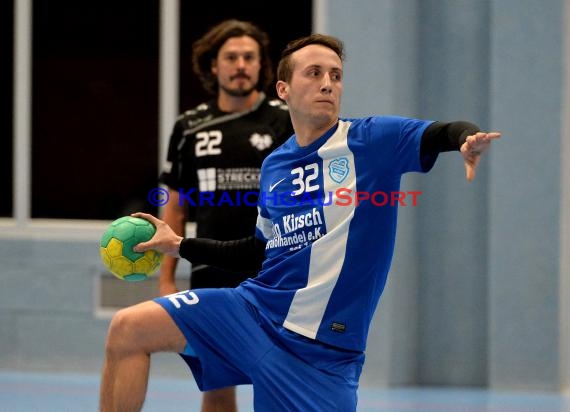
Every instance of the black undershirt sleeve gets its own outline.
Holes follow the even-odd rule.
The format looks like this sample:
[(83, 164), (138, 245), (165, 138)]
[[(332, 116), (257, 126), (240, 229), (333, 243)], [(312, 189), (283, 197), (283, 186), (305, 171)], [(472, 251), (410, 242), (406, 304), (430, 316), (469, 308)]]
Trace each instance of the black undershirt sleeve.
[(253, 270), (257, 271), (260, 269), (265, 257), (265, 243), (254, 236), (250, 236), (245, 238), (236, 240), (223, 241), (201, 238), (186, 238), (181, 243), (179, 251), (181, 257), (195, 264), (204, 264), (232, 271)]
[(481, 131), (475, 124), (465, 121), (456, 121), (447, 123), (435, 122), (428, 126), (422, 135), (420, 147), (420, 158), (423, 169), (429, 169), (433, 163), (434, 158), (436, 158), (439, 153), (449, 151), (458, 151), (465, 141), (467, 137)]

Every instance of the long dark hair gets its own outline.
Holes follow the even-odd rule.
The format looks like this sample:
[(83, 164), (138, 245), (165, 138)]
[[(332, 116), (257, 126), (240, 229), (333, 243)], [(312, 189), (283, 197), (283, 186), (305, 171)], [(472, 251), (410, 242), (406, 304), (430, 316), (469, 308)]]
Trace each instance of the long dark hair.
[(211, 68), (212, 62), (217, 56), (219, 50), (228, 39), (235, 37), (248, 36), (254, 39), (259, 44), (261, 64), (259, 79), (256, 89), (260, 91), (266, 90), (271, 84), (273, 79), (273, 69), (271, 60), (269, 54), (269, 38), (267, 34), (252, 23), (235, 19), (230, 19), (222, 22), (213, 27), (192, 45), (192, 67), (195, 74), (199, 77), (205, 90), (210, 93), (217, 94), (217, 77), (211, 73)]

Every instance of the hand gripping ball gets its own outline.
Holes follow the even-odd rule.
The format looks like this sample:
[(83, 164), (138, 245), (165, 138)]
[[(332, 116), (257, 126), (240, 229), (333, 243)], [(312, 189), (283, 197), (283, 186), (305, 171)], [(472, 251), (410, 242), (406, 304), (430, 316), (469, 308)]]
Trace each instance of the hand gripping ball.
[(110, 272), (120, 279), (128, 281), (139, 281), (144, 280), (151, 276), (157, 270), (160, 265), (163, 255), (157, 251), (149, 250), (143, 253), (133, 251), (133, 248), (136, 244), (147, 241), (152, 238), (156, 230), (155, 226), (146, 219), (125, 216), (116, 220), (111, 223), (103, 234), (100, 243), (100, 255), (103, 263)]

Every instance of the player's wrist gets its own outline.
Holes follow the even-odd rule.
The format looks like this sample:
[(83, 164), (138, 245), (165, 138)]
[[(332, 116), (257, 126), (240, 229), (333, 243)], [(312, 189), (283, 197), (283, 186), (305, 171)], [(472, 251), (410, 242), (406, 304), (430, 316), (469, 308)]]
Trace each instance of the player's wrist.
[(175, 241), (174, 244), (174, 252), (173, 256), (177, 258), (180, 258), (180, 249), (182, 242), (185, 239), (181, 236), (177, 236)]

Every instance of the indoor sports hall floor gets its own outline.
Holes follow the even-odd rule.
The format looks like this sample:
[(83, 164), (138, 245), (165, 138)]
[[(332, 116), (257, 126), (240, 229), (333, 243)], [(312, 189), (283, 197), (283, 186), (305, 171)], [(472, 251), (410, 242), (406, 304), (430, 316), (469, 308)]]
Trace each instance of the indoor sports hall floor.
[[(483, 411), (502, 412), (570, 412), (570, 395), (557, 395), (549, 393), (497, 393), (480, 389), (420, 388), (378, 389), (360, 388), (358, 412), (382, 411), (387, 412), (395, 411), (418, 412), (479, 412)], [(95, 375), (32, 373), (0, 371), (0, 412), (28, 412), (32, 411), (51, 412), (78, 412), (97, 411), (98, 403), (99, 377)], [(201, 396), (191, 379), (151, 378), (147, 398), (143, 411), (178, 412), (199, 412)], [(251, 386), (238, 388), (239, 406), (240, 412), (253, 411)]]

